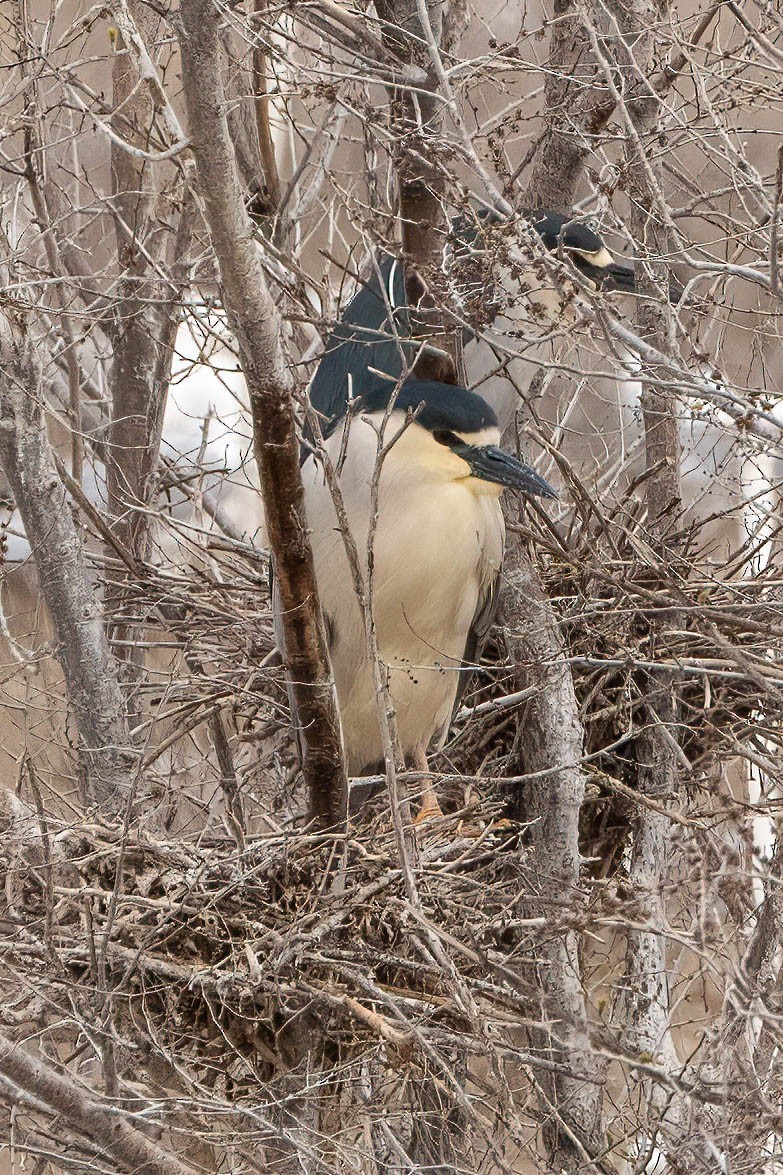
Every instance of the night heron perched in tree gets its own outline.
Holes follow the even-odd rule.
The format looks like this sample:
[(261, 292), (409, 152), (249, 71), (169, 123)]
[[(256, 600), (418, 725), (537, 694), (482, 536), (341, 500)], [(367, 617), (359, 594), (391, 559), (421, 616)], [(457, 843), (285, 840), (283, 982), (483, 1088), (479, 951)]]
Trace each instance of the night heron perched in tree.
[[(475, 664), (493, 619), (505, 534), (499, 497), (505, 488), (554, 499), (556, 493), (534, 470), (500, 448), (499, 416), (485, 398), (456, 384), (454, 369), (431, 379), (433, 348), (414, 332), (409, 297), (414, 292), (418, 311), (428, 302), (424, 282), (418, 291), (398, 259), (385, 255), (349, 305), (329, 340), (310, 388), (309, 401), (319, 420), (326, 458), (336, 472), (346, 516), (366, 578), (374, 474), (382, 448), (373, 547), (373, 613), (380, 657), (386, 668), (402, 748), (409, 763), (426, 772), (428, 748), (442, 746), (469, 669)], [(315, 564), (338, 696), (349, 774), (355, 776), (376, 770), (384, 757), (373, 670), (362, 612), (354, 590), (351, 567), (318, 447), (308, 426), (302, 470)], [(634, 270), (615, 260), (590, 226), (551, 212), (527, 216), (528, 237), (534, 229), (533, 250), (506, 248), (495, 282), (513, 281), (517, 323), (558, 285), (539, 256), (550, 250), (568, 258), (592, 285), (633, 291)], [(455, 220), (450, 243), (456, 270), (469, 274), (472, 259), (481, 261), (490, 229), (502, 227), (491, 213)], [(421, 815), (440, 811), (432, 788), (425, 786)], [(482, 298), (488, 281), (479, 271), (478, 284)]]
[[(533, 249), (520, 250), (532, 231), (540, 251), (571, 263), (590, 289), (635, 293), (635, 268), (615, 259), (591, 224), (559, 213), (542, 211), (521, 214), (521, 223), (503, 220), (485, 211), (455, 218), (444, 251), (454, 263), (457, 286), (462, 286), (460, 301), (473, 305), (482, 329), (463, 329), (460, 338), (469, 386), (477, 387), (495, 410), (503, 429), (510, 421), (519, 402), (519, 394), (537, 371), (542, 352), (528, 344), (516, 360), (503, 353), (509, 346), (516, 350), (525, 336), (534, 337), (562, 323), (557, 274), (543, 272)], [(412, 288), (419, 306), (426, 301), (426, 285), (397, 258), (387, 254), (381, 258), (348, 306), (328, 341), (325, 352), (310, 387), (309, 401), (327, 427), (345, 413), (346, 401), (359, 394), (376, 372), (396, 381), (412, 371), (431, 370), (426, 341), (413, 336), (410, 302)], [(670, 300), (677, 303), (683, 291), (673, 279), (669, 287)]]
[[(498, 446), (500, 435), (494, 410), (479, 396), (463, 387), (410, 378), (398, 384), (367, 376), (347, 415), (328, 428), (324, 446), (327, 460), (338, 473), (340, 493), (365, 580), (368, 572), (367, 548), (372, 516), (372, 485), (380, 450), (384, 451), (377, 482), (377, 517), (373, 537), (372, 610), (380, 658), (388, 671), (388, 689), (395, 708), (400, 745), (410, 766), (427, 771), (427, 748), (442, 746), (467, 673), (474, 664), (492, 621), (506, 533), (499, 498), (505, 488), (554, 499), (556, 492), (531, 468)], [(343, 740), (350, 776), (376, 771), (384, 758), (373, 667), (362, 613), (322, 456), (315, 452), (304, 460), (302, 472), (315, 566), (341, 715)], [(425, 784), (420, 818), (440, 812), (433, 788)]]

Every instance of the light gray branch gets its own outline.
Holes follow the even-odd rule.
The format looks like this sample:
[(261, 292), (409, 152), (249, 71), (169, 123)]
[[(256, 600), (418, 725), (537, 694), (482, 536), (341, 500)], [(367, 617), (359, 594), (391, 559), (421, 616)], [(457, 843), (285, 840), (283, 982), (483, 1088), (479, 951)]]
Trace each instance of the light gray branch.
[(528, 787), (523, 814), (532, 821), (531, 834), (534, 856), (530, 874), (537, 879), (537, 888), (526, 903), (526, 916), (546, 918), (547, 932), (536, 945), (536, 976), (543, 1026), (532, 1033), (549, 1058), (562, 1064), (565, 1069), (540, 1079), (553, 1113), (544, 1131), (552, 1169), (577, 1173), (586, 1171), (585, 1158), (599, 1155), (604, 1148), (601, 1087), (602, 1065), (590, 1045), (581, 974), (580, 937), (576, 929), (560, 929), (556, 924), (559, 913), (568, 908), (570, 920), (585, 908), (586, 896), (580, 884), (579, 815), (585, 792), (585, 774), (582, 767), (583, 733), (571, 671), (554, 610), (546, 596), (537, 570), (521, 546), (516, 546), (507, 562), (507, 587), (504, 605), (506, 622), (512, 630), (512, 648), (518, 684), (533, 693), (525, 708), (515, 737), (514, 758), (521, 773), (545, 773)]
[(128, 796), (136, 763), (131, 752), (116, 665), (108, 647), (99, 600), (95, 592), (63, 485), (57, 473), (44, 422), (41, 343), (31, 336), (29, 305), (0, 314), (0, 461), (10, 485), (34, 554), (40, 587), (55, 628), (58, 658), (63, 668), (69, 702), (75, 712), (81, 743), (80, 759), (88, 798), (107, 812), (116, 811)]
[(57, 1072), (41, 1057), (32, 1055), (4, 1034), (0, 1034), (0, 1073), (21, 1090), (47, 1106), (53, 1113), (63, 1117), (68, 1127), (88, 1140), (91, 1146), (101, 1150), (123, 1169), (136, 1175), (194, 1175), (194, 1171), (154, 1143), (128, 1121), (128, 1116), (122, 1111), (95, 1100), (68, 1077)]

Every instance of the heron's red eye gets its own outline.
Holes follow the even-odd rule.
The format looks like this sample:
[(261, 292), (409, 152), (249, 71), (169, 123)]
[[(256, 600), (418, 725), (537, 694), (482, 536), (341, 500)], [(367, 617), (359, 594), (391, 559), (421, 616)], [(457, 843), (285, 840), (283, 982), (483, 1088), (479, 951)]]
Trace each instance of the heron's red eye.
[(451, 431), (447, 430), (434, 430), (432, 434), (434, 439), (439, 443), (445, 446), (450, 447), (462, 443), (461, 438)]

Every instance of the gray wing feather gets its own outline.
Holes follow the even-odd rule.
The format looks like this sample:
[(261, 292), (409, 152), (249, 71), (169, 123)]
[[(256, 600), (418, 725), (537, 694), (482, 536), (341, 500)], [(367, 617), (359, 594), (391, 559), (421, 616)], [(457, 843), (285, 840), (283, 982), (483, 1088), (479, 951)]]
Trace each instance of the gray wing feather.
[(479, 597), (476, 610), (468, 633), (457, 692), (452, 713), (452, 720), (459, 706), (471, 676), (469, 669), (477, 667), (479, 659), (492, 627), (497, 613), (501, 581), (501, 573), (499, 569), (486, 589)]

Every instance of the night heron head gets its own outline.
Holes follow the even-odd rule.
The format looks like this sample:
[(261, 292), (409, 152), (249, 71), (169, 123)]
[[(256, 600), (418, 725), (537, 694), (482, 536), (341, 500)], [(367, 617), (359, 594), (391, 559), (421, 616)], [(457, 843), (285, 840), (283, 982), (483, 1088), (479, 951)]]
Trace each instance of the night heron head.
[[(516, 490), (531, 496), (557, 498), (557, 492), (531, 467), (500, 446), (500, 432), (495, 412), (481, 396), (462, 387), (425, 380), (408, 379), (398, 388), (391, 383), (377, 385), (363, 394), (352, 409), (378, 431), (389, 413), (384, 440), (395, 438), (388, 457), (398, 469), (402, 463), (425, 484), (432, 486), (440, 482), (463, 482), (472, 493), (500, 495), (504, 489)], [(394, 479), (390, 477), (388, 494), (394, 494)]]
[[(554, 253), (561, 251), (596, 288), (637, 293), (636, 269), (617, 260), (588, 220), (555, 212), (537, 211), (523, 214), (536, 231), (547, 248)], [(682, 296), (683, 290), (673, 278), (669, 281), (669, 300), (676, 304)]]

